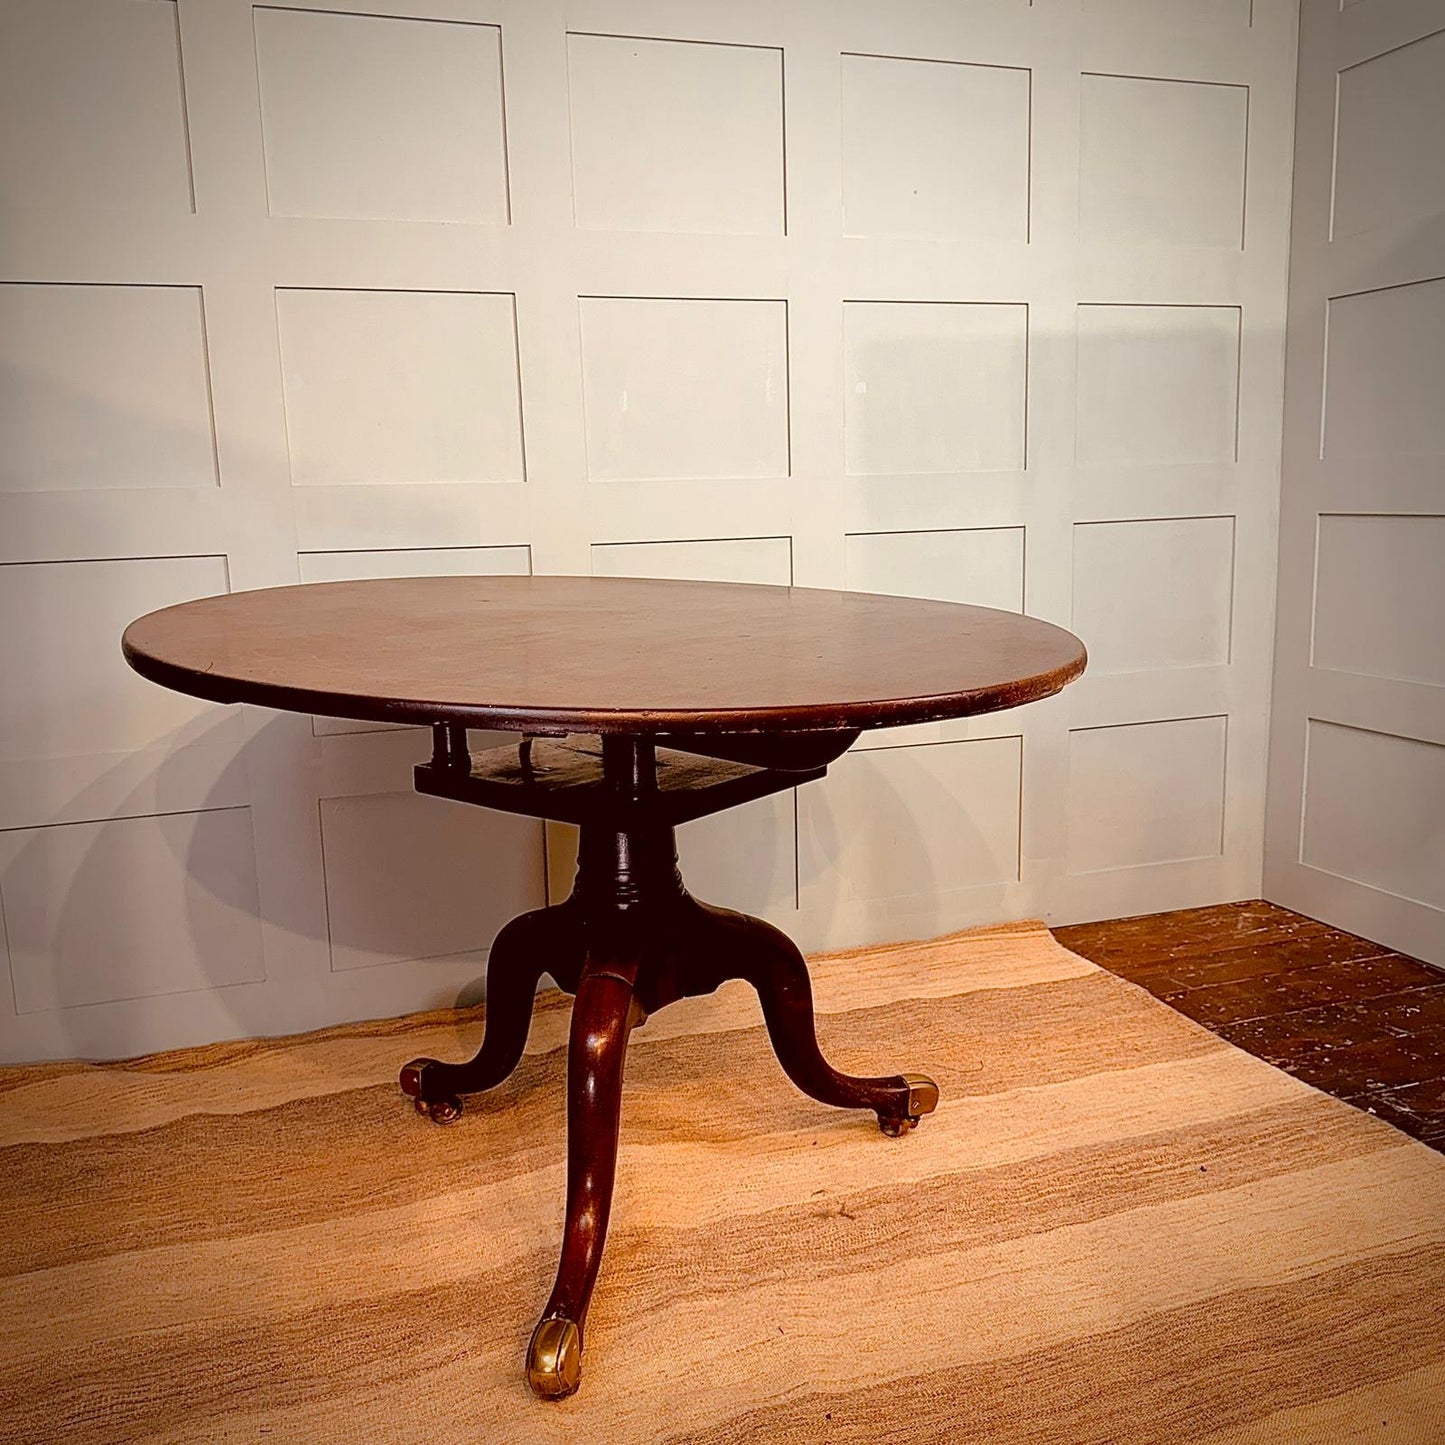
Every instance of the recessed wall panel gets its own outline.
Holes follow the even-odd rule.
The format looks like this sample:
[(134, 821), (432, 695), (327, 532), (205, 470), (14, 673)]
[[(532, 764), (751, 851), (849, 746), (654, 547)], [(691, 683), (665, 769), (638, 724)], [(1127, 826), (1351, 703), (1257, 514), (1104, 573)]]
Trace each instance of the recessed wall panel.
[(846, 537), (845, 582), (847, 589), (971, 604), (1022, 612), (1024, 599), (1024, 527), (851, 534)]
[(1067, 865), (1070, 873), (1138, 867), (1220, 855), (1223, 847), (1226, 717), (1215, 716), (1075, 730), (1069, 733), (1067, 821)]
[(1238, 248), (1243, 244), (1245, 157), (1248, 92), (1247, 87), (1128, 76), (1085, 74), (1081, 83), (1080, 230), (1089, 239)]
[(1445, 798), (1445, 746), (1311, 719), (1308, 724), (1300, 861), (1307, 865), (1431, 907), (1445, 908), (1445, 829), (1441, 825), (1441, 800)]
[(1076, 419), (1076, 460), (1082, 466), (1226, 463), (1236, 460), (1240, 310), (1230, 306), (1085, 304), (1078, 308)]
[(224, 714), (217, 706), (154, 685), (131, 670), (121, 656), (120, 639), (126, 625), (141, 615), (168, 605), (228, 591), (226, 561), (219, 556), (0, 565), (0, 613), (8, 622), (0, 631), (0, 738), (7, 759), (40, 759), (151, 748), (219, 720)]
[(509, 917), (545, 902), (541, 822), (412, 793), (397, 792), (321, 799), (320, 808), (332, 969), (343, 970), (484, 951)]
[(254, 19), (269, 203), (272, 215), (327, 218), (504, 223), (508, 220), (507, 168), (503, 121), (500, 31), (496, 26), (294, 9), (256, 8)]
[(991, 238), (1024, 242), (1028, 237), (1029, 209), (1031, 71), (1019, 68), (847, 54), (842, 56), (844, 229), (847, 234)]
[(265, 977), (250, 809), (228, 809), (26, 829), (0, 835), (0, 887), (17, 1011), (26, 1013), (254, 982)]
[(1358, 674), (1445, 686), (1445, 516), (1326, 515), (1319, 518), (1314, 597), (1313, 666)]
[(827, 779), (798, 790), (800, 894), (805, 906), (835, 892), (848, 900), (880, 900), (931, 894), (1012, 881), (1019, 877), (1021, 737), (1006, 737), (849, 752), (831, 766)]
[(6, 381), (0, 392), (0, 491), (210, 487), (218, 482), (201, 292), (189, 286), (11, 284), (0, 284), (0, 366)]
[(575, 218), (579, 226), (599, 229), (727, 233), (781, 233), (784, 228), (782, 52), (777, 49), (605, 35), (568, 34), (567, 51)]
[(383, 550), (306, 552), (298, 554), (300, 579), (303, 583), (425, 576), (465, 575), (528, 575), (530, 571), (530, 549), (527, 545), (436, 548), (407, 548)]
[(1403, 227), (1445, 212), (1445, 160), (1439, 140), (1445, 133), (1445, 89), (1439, 81), (1445, 70), (1445, 34), (1443, 30), (1345, 69), (1338, 75), (1332, 234), (1339, 238), (1379, 227)]
[(517, 341), (513, 297), (507, 294), (334, 290), (278, 290), (276, 296), (292, 479), (297, 484), (390, 483), (521, 480), (523, 469)]
[(73, 210), (116, 209), (188, 214), (193, 208), (176, 3), (163, 0), (8, 0), (0, 9), (0, 191), (9, 206)]
[(1086, 642), (1093, 675), (1163, 669), (1221, 665), (1229, 661), (1234, 565), (1234, 519), (1230, 516), (1075, 524), (1072, 630)]
[(629, 543), (593, 544), (591, 551), (593, 576), (625, 576), (685, 580), (749, 583), (788, 586), (792, 583), (791, 539), (785, 537), (763, 537)]
[(1445, 374), (1445, 278), (1331, 298), (1328, 302), (1323, 437), (1324, 456), (1331, 458), (1445, 454), (1445, 407), (1441, 401), (1441, 379)]
[(854, 475), (1015, 470), (1024, 467), (1028, 308), (1020, 304), (849, 302), (844, 305), (845, 443), (847, 472)]
[(787, 306), (783, 301), (585, 297), (580, 299), (586, 440), (589, 477), (596, 480), (621, 480), (781, 477), (788, 475)]

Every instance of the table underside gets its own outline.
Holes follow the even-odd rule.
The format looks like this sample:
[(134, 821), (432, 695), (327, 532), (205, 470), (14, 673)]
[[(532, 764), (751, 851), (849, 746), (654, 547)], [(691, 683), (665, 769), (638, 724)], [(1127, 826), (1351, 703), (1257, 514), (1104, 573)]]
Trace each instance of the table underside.
[(938, 1086), (919, 1073), (867, 1078), (842, 1075), (825, 1060), (817, 1042), (810, 980), (803, 955), (784, 933), (762, 920), (702, 903), (688, 895), (678, 870), (674, 826), (820, 777), (857, 733), (799, 741), (727, 736), (687, 741), (708, 751), (708, 757), (635, 737), (524, 741), (520, 749), (489, 752), (473, 762), (462, 726), (438, 724), (432, 760), (416, 767), (416, 789), (431, 795), (580, 825), (578, 872), (566, 901), (514, 917), (496, 937), (488, 959), (484, 1038), (476, 1056), (465, 1064), (415, 1059), (401, 1070), (401, 1087), (421, 1115), (441, 1124), (461, 1117), (462, 1097), (497, 1087), (523, 1056), (537, 986), (544, 972), (574, 998), (568, 1053), (566, 1213), (556, 1282), (526, 1352), (527, 1382), (543, 1399), (569, 1396), (579, 1385), (586, 1317), (604, 1246), (616, 1168), (623, 1072), (629, 1035), (652, 1013), (678, 999), (709, 994), (730, 978), (744, 979), (757, 990), (770, 1039), (784, 1072), (803, 1093), (832, 1106), (873, 1110), (884, 1135), (902, 1136), (938, 1104)]

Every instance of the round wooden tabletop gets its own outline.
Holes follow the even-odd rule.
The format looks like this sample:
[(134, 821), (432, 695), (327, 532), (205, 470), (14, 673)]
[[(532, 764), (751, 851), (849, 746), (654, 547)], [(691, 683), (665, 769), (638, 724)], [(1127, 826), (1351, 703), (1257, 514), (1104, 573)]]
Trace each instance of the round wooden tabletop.
[(1070, 632), (1035, 619), (989, 608), (871, 594), (767, 586), (613, 578), (444, 576), (327, 583), (240, 592), (188, 602), (148, 614), (127, 627), (121, 646), (132, 668), (158, 684), (202, 698), (359, 719), (589, 733), (744, 732), (871, 728), (989, 712), (1054, 694), (1085, 669), (1085, 648)]

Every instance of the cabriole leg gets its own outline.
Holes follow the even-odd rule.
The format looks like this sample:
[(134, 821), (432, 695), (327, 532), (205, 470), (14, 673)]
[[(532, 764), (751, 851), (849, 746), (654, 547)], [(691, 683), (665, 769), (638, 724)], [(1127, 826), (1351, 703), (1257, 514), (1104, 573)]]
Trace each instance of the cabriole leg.
[(718, 967), (751, 983), (758, 992), (771, 1043), (786, 1074), (801, 1091), (820, 1102), (842, 1108), (872, 1108), (884, 1133), (896, 1137), (915, 1127), (921, 1116), (935, 1110), (940, 1095), (935, 1081), (923, 1074), (905, 1074), (882, 1077), (859, 1077), (843, 1074), (829, 1065), (818, 1044), (810, 978), (804, 956), (786, 935), (765, 921), (700, 904), (710, 921), (714, 952), (721, 945), (726, 955), (718, 957)]
[(635, 997), (636, 965), (599, 964), (588, 958), (573, 1006), (568, 1057), (568, 1169), (566, 1215), (560, 1260), (554, 1288), (529, 1344), (526, 1367), (528, 1383), (537, 1395), (551, 1400), (572, 1394), (579, 1385), (585, 1321), (604, 1246), (615, 1178), (624, 1061), (630, 1032), (643, 1016)]
[(428, 1058), (413, 1059), (400, 1070), (401, 1092), (413, 1099), (417, 1112), (439, 1123), (451, 1123), (462, 1115), (461, 1095), (481, 1092), (499, 1085), (512, 1073), (522, 1056), (529, 1031), (536, 989), (543, 972), (552, 972), (562, 983), (575, 977), (583, 945), (574, 910), (565, 904), (520, 915), (503, 928), (492, 945), (488, 963), (484, 1038), (476, 1057), (466, 1063), (447, 1063)]

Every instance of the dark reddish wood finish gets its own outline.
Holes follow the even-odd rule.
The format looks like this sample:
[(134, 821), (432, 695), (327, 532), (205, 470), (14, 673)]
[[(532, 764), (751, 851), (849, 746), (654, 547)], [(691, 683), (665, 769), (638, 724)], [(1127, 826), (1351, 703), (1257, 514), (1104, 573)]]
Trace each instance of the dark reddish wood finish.
[[(769, 924), (691, 899), (677, 870), (674, 825), (819, 778), (864, 729), (1011, 708), (1058, 691), (1085, 668), (1084, 647), (1067, 631), (1013, 613), (912, 599), (797, 589), (620, 579), (439, 577), (314, 585), (207, 598), (148, 615), (127, 628), (122, 649), (134, 669), (161, 684), (202, 697), (363, 719), (424, 722), (434, 727), (434, 755), (414, 771), (419, 792), (580, 825), (579, 869), (571, 898), (508, 923), (490, 951), (485, 1040), (469, 1063), (414, 1059), (401, 1070), (401, 1087), (422, 1114), (444, 1124), (461, 1116), (463, 1096), (496, 1087), (516, 1067), (525, 1046), (536, 984), (544, 971), (575, 996), (568, 1053), (568, 1203), (556, 1283), (528, 1351), (528, 1380), (549, 1399), (572, 1393), (580, 1377), (583, 1331), (605, 1241), (615, 1176), (624, 1060), (631, 1030), (655, 1010), (741, 977), (755, 987), (781, 1067), (800, 1090), (828, 1105), (872, 1110), (885, 1134), (904, 1134), (937, 1105), (938, 1087), (921, 1074), (858, 1078), (838, 1073), (819, 1051), (807, 964), (793, 943)], [(520, 750), (471, 759), (467, 725), (522, 731)], [(597, 742), (534, 742), (534, 735), (596, 734)]]
[(607, 784), (602, 773), (603, 740), (574, 738), (563, 741), (538, 740), (521, 759), (509, 749), (491, 749), (475, 759), (458, 755), (450, 742), (434, 751), (432, 760), (415, 768), (414, 783), (419, 792), (520, 814), (585, 825), (594, 821), (621, 828), (662, 823), (672, 827), (825, 776), (826, 767), (780, 770), (671, 750), (647, 749), (652, 771), (649, 787), (634, 800)]
[(625, 1054), (632, 1029), (645, 1018), (634, 987), (640, 964), (633, 958), (610, 958), (604, 949), (589, 953), (575, 997), (569, 1041), (567, 1109), (568, 1143), (566, 1211), (561, 1255), (552, 1292), (540, 1320), (563, 1320), (575, 1323), (580, 1351), (590, 1302), (604, 1248), (616, 1173)]
[(1071, 633), (1035, 619), (992, 609), (896, 597), (808, 589), (612, 578), (452, 576), (328, 583), (245, 592), (188, 602), (147, 615), (127, 627), (122, 648), (134, 669), (164, 686), (219, 702), (247, 701), (288, 710), (383, 721), (463, 723), (475, 727), (598, 734), (813, 732), (889, 726), (1005, 709), (1057, 692), (1085, 668), (1085, 648)]
[[(884, 1133), (902, 1134), (936, 1103), (937, 1089), (920, 1076), (851, 1077), (832, 1068), (818, 1046), (807, 962), (786, 935), (761, 920), (701, 903), (687, 893), (677, 867), (673, 822), (676, 803), (658, 783), (668, 772), (649, 742), (608, 736), (599, 749), (553, 744), (540, 748), (526, 771), (507, 759), (465, 770), (449, 741), (441, 740), (435, 760), (416, 769), (438, 791), (450, 776), (464, 786), (484, 785), (470, 800), (491, 802), (493, 790), (512, 788), (549, 816), (576, 817), (581, 823), (578, 872), (572, 895), (560, 904), (523, 915), (505, 927), (493, 948), (488, 971), (488, 1019), (481, 1051), (467, 1064), (415, 1059), (402, 1070), (401, 1085), (420, 1112), (443, 1124), (461, 1116), (463, 1095), (494, 1087), (515, 1067), (525, 1043), (533, 989), (543, 969), (576, 996), (571, 1023), (568, 1074), (568, 1195), (561, 1255), (554, 1288), (537, 1330), (555, 1321), (575, 1331), (570, 1378), (533, 1374), (534, 1389), (551, 1398), (575, 1389), (585, 1321), (605, 1239), (615, 1174), (623, 1063), (631, 1029), (648, 1015), (681, 998), (711, 993), (729, 978), (745, 978), (757, 991), (773, 1048), (786, 1074), (802, 1092), (828, 1105), (873, 1110)], [(728, 781), (757, 771), (744, 764), (682, 758), (674, 782), (681, 794), (729, 807)], [(777, 787), (794, 785), (797, 774), (776, 773), (763, 780)], [(551, 778), (564, 801), (550, 805), (543, 795)]]
[[(449, 1064), (420, 1059), (402, 1069), (402, 1091), (417, 1101), (419, 1112), (426, 1112), (435, 1122), (450, 1122), (461, 1114), (459, 1096), (490, 1090), (506, 1080), (521, 1060), (530, 1028), (535, 995), (543, 974), (549, 974), (566, 991), (576, 993), (584, 956), (584, 941), (576, 906), (570, 903), (514, 917), (498, 934), (490, 949), (487, 967), (485, 1030), (481, 1049), (469, 1063)], [(420, 1082), (423, 1064), (428, 1078), (425, 1095)]]

